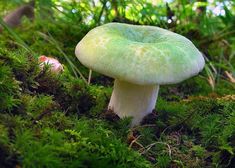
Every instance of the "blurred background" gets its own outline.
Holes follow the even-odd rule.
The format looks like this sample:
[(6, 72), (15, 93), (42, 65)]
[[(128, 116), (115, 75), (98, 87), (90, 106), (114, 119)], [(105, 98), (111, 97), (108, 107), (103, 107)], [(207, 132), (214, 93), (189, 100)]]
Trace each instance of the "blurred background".
[[(30, 46), (32, 50), (37, 50), (37, 45), (40, 45), (38, 40), (41, 38), (42, 34), (34, 34), (38, 31), (46, 34), (50, 33), (65, 53), (69, 55), (73, 55), (73, 48), (70, 46), (75, 46), (78, 41), (91, 29), (99, 25), (110, 22), (119, 22), (143, 25), (149, 25), (158, 26), (175, 32), (185, 36), (194, 42), (194, 43), (204, 55), (207, 62), (205, 70), (205, 76), (213, 89), (220, 80), (234, 81), (235, 49), (235, 2), (231, 0), (38, 0), (34, 1), (14, 0), (0, 1), (0, 16), (4, 17), (21, 6), (30, 3), (34, 10), (34, 17), (32, 22), (24, 16), (20, 25), (16, 26), (22, 31), (35, 30), (35, 32), (30, 32), (29, 37), (21, 37)], [(48, 50), (45, 46), (44, 49), (40, 49), (42, 54), (46, 52), (41, 51), (45, 49), (48, 55), (58, 55), (56, 51), (52, 49)], [(75, 62), (74, 58), (71, 56), (71, 59)], [(27, 36), (27, 34), (22, 35)]]

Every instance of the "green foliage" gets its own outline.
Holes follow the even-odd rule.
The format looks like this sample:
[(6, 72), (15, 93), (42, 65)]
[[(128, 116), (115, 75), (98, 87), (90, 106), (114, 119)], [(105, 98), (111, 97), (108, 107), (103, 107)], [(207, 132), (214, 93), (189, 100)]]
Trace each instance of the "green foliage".
[(170, 161), (171, 163), (169, 156), (165, 155), (159, 155), (157, 158), (157, 164), (156, 165), (160, 168), (166, 168), (170, 166)]
[(206, 152), (205, 148), (201, 147), (203, 146), (198, 145), (194, 145), (192, 148), (192, 151), (196, 154), (194, 155), (200, 158), (204, 158), (205, 156), (205, 152)]
[(150, 167), (150, 164), (142, 158), (136, 152), (132, 151), (115, 136), (108, 128), (105, 123), (98, 120), (89, 120), (84, 118), (77, 121), (77, 123), (73, 129), (69, 129), (58, 131), (52, 128), (44, 127), (39, 130), (36, 128), (31, 130), (23, 128), (16, 129), (16, 137), (13, 145), (21, 155), (23, 167), (57, 167), (109, 167), (110, 165), (113, 167)]
[(186, 120), (191, 115), (189, 107), (182, 103), (176, 102), (168, 102), (161, 98), (159, 98), (157, 103), (156, 108), (159, 114), (159, 118), (157, 118), (157, 122), (159, 126), (159, 128), (163, 128), (162, 129), (170, 125), (174, 127), (179, 125)]
[(33, 117), (31, 118), (35, 118), (46, 111), (47, 110), (52, 110), (52, 106), (54, 105), (55, 107), (55, 103), (53, 101), (51, 96), (46, 96), (42, 95), (36, 96), (33, 97), (28, 95), (25, 95), (21, 97), (22, 101), (22, 103), (21, 105), (23, 109), (19, 109), (22, 111), (26, 113), (27, 115)]
[[(227, 151), (229, 153), (228, 156), (230, 158), (234, 157), (234, 150), (235, 150), (233, 145), (234, 127), (235, 129), (234, 124), (231, 123), (231, 121), (234, 121), (235, 108), (235, 104), (234, 101), (230, 100), (231, 101), (221, 98), (214, 99), (212, 98), (213, 99), (200, 100), (193, 102), (193, 109), (199, 112), (199, 114), (193, 113), (195, 114), (191, 117), (191, 121), (192, 127), (197, 135), (197, 131), (201, 136), (200, 140), (204, 147), (208, 148), (209, 149), (213, 147), (214, 146), (218, 146), (217, 150), (216, 151), (220, 153), (219, 155), (223, 155), (224, 151)], [(215, 154), (214, 157), (218, 159), (215, 162), (223, 163), (225, 159), (217, 158)], [(204, 110), (199, 110), (199, 109), (203, 109)]]
[[(22, 164), (26, 167), (57, 167), (61, 165), (61, 161), (57, 159), (58, 154), (57, 152), (52, 150), (53, 146), (49, 144), (46, 144), (50, 141), (46, 141), (43, 139), (46, 142), (40, 141), (36, 141), (38, 140), (34, 137), (32, 132), (28, 130), (23, 130), (16, 133), (16, 137), (14, 146), (21, 154), (23, 158)], [(51, 136), (48, 140), (49, 140), (53, 141), (49, 143), (53, 143), (54, 138), (56, 135), (56, 132), (53, 132), (55, 135)], [(44, 131), (44, 135), (48, 132)]]
[[(128, 125), (124, 119), (115, 125), (111, 126), (102, 121), (89, 119), (77, 119), (82, 115), (97, 116), (104, 110), (107, 105), (108, 98), (111, 94), (111, 88), (105, 88), (94, 86), (88, 86), (80, 79), (74, 78), (66, 68), (62, 74), (58, 75), (53, 74), (47, 69), (40, 69), (36, 60), (25, 52), (20, 50), (13, 51), (3, 50), (1, 54), (1, 63), (3, 64), (1, 73), (3, 80), (1, 94), (8, 96), (15, 96), (18, 103), (6, 112), (14, 111), (14, 115), (5, 113), (0, 116), (1, 136), (0, 148), (2, 152), (0, 165), (5, 167), (19, 165), (26, 167), (107, 167), (111, 165), (114, 167), (151, 167), (150, 163), (120, 141), (126, 139), (121, 136), (127, 135)], [(63, 111), (72, 116), (67, 116), (61, 111)], [(120, 129), (120, 132), (116, 130), (111, 130), (114, 128)], [(8, 79), (10, 83), (5, 83)], [(118, 133), (119, 137), (113, 133)], [(1, 110), (6, 110), (2, 107)]]
[(7, 143), (9, 140), (7, 130), (8, 129), (3, 126), (5, 125), (0, 125), (0, 133), (1, 131), (0, 140), (0, 144), (7, 144)]
[(95, 102), (95, 105), (90, 109), (90, 113), (94, 115), (95, 115), (99, 114), (105, 110), (108, 104), (109, 98), (111, 95), (111, 88), (105, 88), (101, 86), (89, 86), (88, 91), (90, 95), (91, 95)]
[(20, 89), (19, 84), (20, 84), (19, 81), (16, 80), (13, 74), (11, 67), (6, 64), (5, 65), (4, 58), (5, 51), (0, 51), (0, 108), (1, 106), (0, 112), (10, 111), (19, 104), (19, 99), (17, 98), (19, 94)]

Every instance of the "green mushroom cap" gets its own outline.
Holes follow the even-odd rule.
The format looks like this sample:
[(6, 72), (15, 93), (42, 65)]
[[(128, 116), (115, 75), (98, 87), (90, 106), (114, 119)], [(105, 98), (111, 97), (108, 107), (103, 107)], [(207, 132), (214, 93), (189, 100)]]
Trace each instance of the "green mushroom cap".
[(205, 62), (203, 56), (190, 40), (180, 35), (158, 27), (150, 26), (146, 26), (132, 25), (120, 23), (109, 23), (93, 29), (80, 41), (76, 47), (75, 53), (80, 62), (91, 69), (113, 78), (141, 85), (164, 84), (171, 84), (178, 83), (186, 79), (199, 73), (203, 69)]

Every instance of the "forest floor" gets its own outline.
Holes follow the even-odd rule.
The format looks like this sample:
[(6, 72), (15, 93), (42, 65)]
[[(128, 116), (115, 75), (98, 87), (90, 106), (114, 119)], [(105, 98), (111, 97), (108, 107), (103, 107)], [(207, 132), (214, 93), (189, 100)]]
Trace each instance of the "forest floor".
[[(113, 79), (106, 77), (94, 72), (91, 79), (91, 85), (87, 84), (73, 73), (74, 68), (66, 60), (67, 56), (84, 76), (88, 78), (88, 70), (80, 64), (74, 54), (74, 49), (77, 43), (91, 28), (84, 26), (79, 27), (69, 25), (65, 23), (53, 24), (46, 23), (49, 30), (44, 27), (45, 23), (41, 21), (36, 24), (22, 27), (15, 31), (31, 50), (29, 50), (5, 30), (0, 36), (0, 167), (96, 167), (116, 167), (127, 168), (132, 167), (139, 168), (152, 167), (188, 167), (192, 168), (201, 167), (235, 167), (235, 85), (224, 78), (217, 81), (213, 90), (204, 71), (197, 76), (177, 85), (161, 86), (159, 95), (153, 117), (141, 125), (131, 128), (130, 124), (131, 118), (120, 119), (115, 116), (109, 115), (106, 110), (112, 90)], [(41, 54), (54, 57), (64, 64), (64, 71), (59, 74), (50, 73), (50, 68), (39, 68), (38, 58)]]

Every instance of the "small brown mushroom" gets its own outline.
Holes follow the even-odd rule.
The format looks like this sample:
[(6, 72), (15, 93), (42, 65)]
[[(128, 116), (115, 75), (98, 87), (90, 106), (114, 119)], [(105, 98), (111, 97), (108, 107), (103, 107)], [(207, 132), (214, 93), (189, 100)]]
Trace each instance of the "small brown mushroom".
[[(19, 7), (12, 11), (3, 18), (3, 20), (9, 27), (14, 28), (20, 25), (21, 24), (21, 20), (23, 16), (25, 16), (31, 20), (31, 22), (34, 18), (34, 1), (31, 1), (31, 2), (25, 5), (23, 5)], [(0, 26), (0, 31), (1, 33), (2, 29)]]

